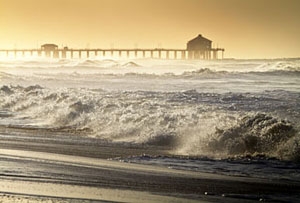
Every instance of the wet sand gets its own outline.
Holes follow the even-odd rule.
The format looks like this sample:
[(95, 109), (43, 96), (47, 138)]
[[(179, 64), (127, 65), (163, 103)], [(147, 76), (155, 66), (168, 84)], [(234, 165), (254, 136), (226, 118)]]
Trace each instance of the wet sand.
[(71, 132), (66, 132), (61, 129), (19, 129), (12, 127), (1, 127), (0, 128), (0, 171), (0, 202), (21, 202), (30, 199), (30, 202), (92, 202), (96, 201), (135, 202), (195, 202), (200, 201), (207, 202), (241, 202), (249, 202), (261, 200), (275, 201), (271, 197), (298, 196), (300, 189), (299, 182), (238, 177), (234, 177), (196, 172), (176, 170), (162, 167), (126, 163), (112, 160), (117, 157), (127, 157), (131, 155), (147, 154), (151, 155), (162, 154), (168, 155), (169, 148), (160, 148), (148, 146), (120, 145), (81, 136), (84, 132)]

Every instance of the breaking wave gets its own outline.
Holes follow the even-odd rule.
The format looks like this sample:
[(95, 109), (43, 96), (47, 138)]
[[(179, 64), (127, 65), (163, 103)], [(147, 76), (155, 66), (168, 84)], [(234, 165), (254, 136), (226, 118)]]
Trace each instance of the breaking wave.
[(136, 67), (140, 67), (142, 66), (136, 63), (131, 61), (132, 62), (129, 62), (122, 64), (122, 67), (127, 67), (132, 68)]
[(96, 67), (100, 68), (103, 67), (101, 68), (110, 67), (115, 67), (119, 66), (119, 63), (118, 62), (114, 60), (110, 60), (106, 59), (107, 60), (85, 60), (75, 65), (78, 67)]
[(133, 67), (158, 67), (162, 69), (169, 69), (171, 73), (175, 68), (180, 68), (184, 70), (193, 70), (188, 72), (207, 72), (211, 71), (216, 72), (257, 72), (280, 71), (300, 72), (300, 67), (299, 63), (300, 59), (287, 59), (265, 60), (239, 60), (217, 61), (205, 61), (169, 60), (147, 59), (121, 60), (95, 58), (93, 59), (53, 59), (31, 60), (26, 60), (0, 61), (0, 68), (11, 68), (15, 67), (24, 68), (53, 68), (57, 67), (82, 68), (87, 67), (91, 68), (122, 67), (132, 68)]
[[(215, 132), (209, 136), (207, 141), (203, 146), (203, 143), (197, 143), (198, 147), (195, 147), (197, 154), (197, 149), (203, 152), (218, 154), (220, 154), (220, 157), (224, 156), (247, 156), (245, 155), (255, 156), (260, 153), (265, 156), (274, 157), (286, 160), (291, 160), (300, 161), (300, 135), (291, 122), (279, 119), (266, 114), (258, 113), (253, 115), (248, 115), (240, 119), (239, 122), (229, 127), (220, 129), (216, 128)], [(202, 149), (199, 149), (200, 145)]]
[(85, 135), (114, 142), (122, 142), (165, 147), (175, 154), (181, 154), (197, 156), (225, 157), (263, 154), (267, 156), (273, 156), (280, 159), (300, 161), (300, 145), (299, 122), (300, 118), (299, 109), (300, 98), (298, 93), (282, 91), (267, 91), (260, 94), (240, 93), (226, 93), (222, 94), (210, 93), (200, 93), (194, 90), (175, 92), (136, 91), (106, 91), (101, 89), (69, 88), (50, 89), (36, 85), (27, 87), (17, 86), (1, 86), (0, 91), (0, 108), (1, 116), (0, 123), (23, 127), (32, 126), (39, 128), (61, 128), (87, 132)]

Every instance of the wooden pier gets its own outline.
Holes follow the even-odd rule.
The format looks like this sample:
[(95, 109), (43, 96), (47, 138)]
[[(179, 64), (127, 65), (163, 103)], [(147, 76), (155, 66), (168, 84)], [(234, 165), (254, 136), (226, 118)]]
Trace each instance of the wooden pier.
[(217, 59), (219, 58), (218, 53), (220, 50), (222, 53), (222, 59), (224, 50), (219, 48), (206, 50), (198, 50), (174, 49), (72, 49), (64, 48), (62, 49), (47, 50), (41, 49), (0, 49), (0, 56), (12, 58), (33, 57), (61, 58), (63, 59), (67, 58), (71, 59), (76, 58), (80, 59), (83, 58), (129, 58), (146, 58), (169, 59), (205, 59), (203, 60)]
[(46, 44), (42, 45), (40, 49), (0, 49), (0, 56), (19, 58), (20, 57), (40, 57), (70, 59), (77, 58), (119, 58), (147, 58), (170, 59), (191, 59), (214, 60), (219, 59), (219, 52), (222, 52), (221, 59), (223, 59), (225, 49), (221, 48), (212, 48), (212, 41), (208, 39), (203, 37), (202, 35), (198, 35), (197, 37), (187, 42), (187, 49), (166, 49), (162, 48), (148, 49), (71, 49), (67, 47), (60, 48), (55, 44)]

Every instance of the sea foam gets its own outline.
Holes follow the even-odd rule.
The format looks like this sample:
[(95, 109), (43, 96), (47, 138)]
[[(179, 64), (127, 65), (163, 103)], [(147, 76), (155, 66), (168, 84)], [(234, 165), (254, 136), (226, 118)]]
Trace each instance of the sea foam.
[(51, 89), (37, 85), (25, 87), (19, 86), (1, 86), (0, 91), (0, 109), (13, 117), (2, 117), (0, 124), (9, 123), (14, 126), (34, 126), (40, 128), (61, 128), (81, 131), (86, 130), (86, 136), (102, 139), (113, 142), (120, 142), (167, 147), (175, 154), (191, 155), (196, 156), (228, 157), (233, 156), (263, 154), (283, 159), (299, 160), (299, 138), (299, 94), (285, 91), (266, 91), (259, 94), (255, 93), (203, 93), (193, 90), (173, 92), (139, 91), (108, 91), (100, 89), (70, 88)]

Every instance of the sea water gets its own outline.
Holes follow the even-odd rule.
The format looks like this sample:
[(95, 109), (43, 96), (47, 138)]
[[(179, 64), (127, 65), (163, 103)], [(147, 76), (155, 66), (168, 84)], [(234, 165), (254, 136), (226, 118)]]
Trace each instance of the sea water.
[(237, 176), (284, 179), (296, 181), (300, 181), (300, 59), (252, 60), (225, 60), (209, 61), (165, 60), (145, 59), (123, 60), (92, 59), (88, 60), (68, 59), (32, 59), (28, 60), (0, 60), (0, 125), (22, 128), (32, 127), (37, 129), (68, 128), (87, 132), (77, 136), (86, 136), (112, 143), (141, 145), (169, 149), (169, 155), (155, 155), (139, 154), (121, 159), (121, 161), (143, 164), (158, 165), (179, 170), (189, 170)]

